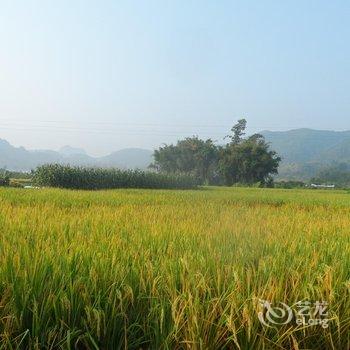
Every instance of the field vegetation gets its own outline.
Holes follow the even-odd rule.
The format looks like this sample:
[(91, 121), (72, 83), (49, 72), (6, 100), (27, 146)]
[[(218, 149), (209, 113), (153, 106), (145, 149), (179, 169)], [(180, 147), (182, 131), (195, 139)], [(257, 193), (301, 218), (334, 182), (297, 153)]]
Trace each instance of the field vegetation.
[[(344, 192), (294, 190), (226, 188), (221, 187), (192, 191), (147, 190), (75, 191), (56, 189), (28, 189), (0, 188), (0, 335), (2, 349), (74, 349), (350, 349), (350, 274), (349, 195)], [(285, 325), (267, 327), (258, 322), (259, 299), (293, 305), (300, 300), (323, 301), (329, 302), (329, 327)]]
[(67, 165), (53, 164), (41, 165), (36, 169), (32, 180), (34, 184), (41, 186), (57, 187), (61, 188), (93, 190), (102, 189), (129, 188), (173, 189), (187, 189), (196, 188), (198, 184), (198, 180), (193, 176), (182, 174), (160, 174), (155, 172), (138, 170), (130, 170), (110, 169), (87, 167), (75, 167)]

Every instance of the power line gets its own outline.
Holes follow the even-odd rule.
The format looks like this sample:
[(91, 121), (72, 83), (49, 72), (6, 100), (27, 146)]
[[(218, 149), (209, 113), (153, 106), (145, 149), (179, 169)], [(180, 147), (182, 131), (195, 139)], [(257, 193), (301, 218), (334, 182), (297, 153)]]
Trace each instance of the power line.
[(38, 127), (40, 128), (15, 127), (1, 126), (0, 124), (0, 129), (19, 131), (49, 132), (61, 132), (66, 133), (79, 131), (83, 131), (84, 133), (101, 134), (112, 134), (116, 135), (120, 134), (127, 135), (153, 136), (191, 136), (201, 134), (199, 135), (211, 136), (215, 136), (222, 137), (226, 133), (207, 133), (199, 132), (201, 133), (195, 132), (182, 132), (170, 133), (166, 131), (164, 132), (160, 131), (156, 132), (153, 130), (110, 130), (112, 129), (104, 130), (83, 129), (75, 128), (54, 128)]
[[(150, 123), (128, 122), (121, 122), (99, 121), (84, 121), (62, 120), (25, 120), (19, 121), (21, 120), (14, 121), (13, 118), (1, 118), (0, 123), (23, 124), (21, 123), (28, 124), (38, 123), (45, 124), (77, 124), (82, 123), (85, 125), (105, 125), (126, 126), (153, 127), (175, 127), (184, 128), (188, 127), (195, 128), (231, 128), (235, 121), (234, 119), (231, 124), (201, 124), (193, 123), (189, 124), (177, 123)], [(277, 126), (282, 128), (291, 127), (291, 125), (282, 124), (278, 122), (269, 122), (269, 125), (254, 125), (253, 124), (254, 128), (260, 127), (264, 128), (275, 127)]]
[(153, 127), (157, 126), (158, 127), (188, 127), (211, 128), (224, 128), (231, 127), (228, 125), (213, 125), (205, 124), (207, 125), (199, 124), (189, 124), (159, 123), (155, 123), (121, 122), (106, 122), (102, 121), (98, 122), (84, 121), (81, 122), (68, 120), (42, 120), (20, 121), (14, 121), (11, 119), (0, 119), (0, 123), (21, 124), (26, 124), (40, 123), (47, 124), (45, 123), (52, 124), (73, 124), (82, 123), (86, 125), (101, 125), (130, 126)]

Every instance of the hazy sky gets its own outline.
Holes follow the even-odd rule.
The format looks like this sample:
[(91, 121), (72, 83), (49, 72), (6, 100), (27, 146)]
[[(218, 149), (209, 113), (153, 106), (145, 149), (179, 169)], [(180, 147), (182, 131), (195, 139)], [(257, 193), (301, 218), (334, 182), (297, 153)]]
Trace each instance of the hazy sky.
[(235, 121), (243, 116), (247, 118), (250, 132), (266, 129), (279, 130), (302, 127), (343, 130), (350, 129), (350, 4), (349, 0), (237, 1), (214, 0), (152, 1), (63, 0), (55, 1), (14, 0), (0, 1), (0, 136), (14, 144), (31, 148), (47, 148), (56, 149), (66, 144), (82, 147), (92, 154), (103, 154), (125, 147), (152, 148), (164, 142), (172, 142), (181, 137), (195, 134), (220, 140)]

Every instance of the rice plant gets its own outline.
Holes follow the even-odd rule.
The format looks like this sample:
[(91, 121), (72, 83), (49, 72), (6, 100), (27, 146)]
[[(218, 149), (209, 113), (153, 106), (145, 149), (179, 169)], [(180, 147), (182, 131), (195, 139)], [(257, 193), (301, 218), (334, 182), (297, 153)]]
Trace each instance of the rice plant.
[[(0, 188), (0, 336), (2, 349), (253, 349), (350, 349), (350, 274), (349, 195), (344, 192), (293, 190), (226, 188), (209, 188), (183, 191), (122, 189), (109, 191), (71, 191), (59, 189), (35, 189), (31, 190)], [(328, 305), (329, 328), (317, 325), (299, 326), (294, 323), (266, 326), (259, 320), (259, 299), (295, 305), (299, 301), (326, 301)]]

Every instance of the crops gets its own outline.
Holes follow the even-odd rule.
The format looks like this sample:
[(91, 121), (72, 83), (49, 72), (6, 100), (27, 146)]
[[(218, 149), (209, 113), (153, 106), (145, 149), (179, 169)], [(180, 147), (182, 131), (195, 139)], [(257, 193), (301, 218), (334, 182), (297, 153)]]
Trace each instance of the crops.
[(33, 180), (37, 185), (72, 189), (84, 189), (89, 190), (104, 189), (127, 188), (142, 188), (165, 189), (186, 189), (195, 188), (198, 184), (198, 180), (188, 175), (176, 174), (161, 174), (153, 172), (149, 172), (138, 170), (130, 170), (110, 169), (82, 167), (73, 167), (68, 165), (52, 164), (48, 164), (39, 167), (36, 169)]
[[(74, 191), (55, 189), (38, 189), (30, 190), (1, 188), (0, 193), (0, 333), (2, 348), (63, 349), (335, 349), (350, 349), (350, 273), (349, 194), (342, 192), (295, 190), (224, 188), (209, 188), (194, 191), (144, 190)], [(302, 300), (329, 302), (329, 327), (324, 329), (320, 326), (297, 326), (292, 323), (270, 327), (264, 326), (258, 319), (259, 299), (292, 304)]]

